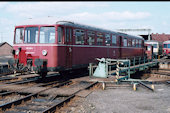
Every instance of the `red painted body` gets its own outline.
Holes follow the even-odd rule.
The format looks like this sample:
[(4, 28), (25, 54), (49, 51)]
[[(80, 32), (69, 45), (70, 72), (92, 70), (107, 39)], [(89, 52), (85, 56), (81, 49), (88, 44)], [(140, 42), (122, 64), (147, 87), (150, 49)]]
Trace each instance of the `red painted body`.
[[(21, 50), (18, 55), (14, 55), (15, 59), (19, 58), (19, 63), (21, 63), (25, 65), (27, 65), (27, 59), (32, 59), (33, 61), (33, 65), (35, 68), (34, 60), (38, 58), (43, 59), (47, 61), (47, 67), (50, 68), (57, 68), (55, 71), (59, 71), (67, 69), (71, 69), (75, 67), (77, 68), (81, 65), (87, 65), (92, 62), (96, 62), (95, 58), (128, 58), (138, 56), (144, 56), (144, 51), (145, 53), (144, 46), (144, 39), (142, 38), (137, 37), (118, 33), (115, 34), (117, 38), (116, 45), (112, 45), (112, 43), (109, 44), (111, 45), (106, 45), (105, 43), (105, 39), (103, 36), (103, 45), (96, 45), (97, 40), (95, 34), (95, 45), (88, 45), (87, 40), (87, 34), (88, 28), (82, 28), (73, 26), (69, 26), (61, 24), (58, 24), (54, 25), (32, 25), (16, 26), (16, 28), (22, 28), (39, 26), (39, 30), (41, 26), (54, 26), (55, 28), (55, 42), (53, 43), (39, 43), (39, 39), (38, 37), (38, 42), (33, 44), (28, 44), (23, 42), (21, 43), (15, 43), (15, 38), (14, 40), (14, 44), (13, 49), (16, 50), (21, 47)], [(76, 39), (75, 38), (74, 29), (81, 29), (85, 31), (85, 33), (84, 44), (77, 44), (75, 43)], [(132, 42), (129, 47), (128, 45), (123, 47), (123, 39), (127, 37), (127, 40), (132, 39), (141, 40), (142, 42), (141, 47), (132, 47)], [(58, 26), (63, 27), (63, 31), (64, 31), (62, 39), (63, 41), (60, 43), (58, 43), (58, 34), (57, 30)], [(67, 27), (71, 29), (72, 34), (71, 37), (72, 42), (70, 40), (66, 42), (65, 35), (65, 28), (68, 28)], [(47, 51), (47, 55), (46, 56), (42, 55), (42, 54), (43, 49)], [(96, 34), (96, 32), (101, 32), (100, 30), (94, 30)], [(105, 36), (106, 32), (102, 32)], [(57, 67), (62, 67), (62, 69), (60, 69)], [(39, 38), (40, 34), (40, 32), (38, 36)], [(109, 34), (112, 34), (110, 31)], [(112, 41), (112, 37), (111, 39), (111, 43)], [(92, 31), (91, 28), (90, 31)], [(112, 33), (114, 34), (115, 32)], [(121, 39), (119, 38), (122, 37)]]
[(170, 41), (167, 41), (163, 42), (163, 54), (167, 56), (170, 56)]

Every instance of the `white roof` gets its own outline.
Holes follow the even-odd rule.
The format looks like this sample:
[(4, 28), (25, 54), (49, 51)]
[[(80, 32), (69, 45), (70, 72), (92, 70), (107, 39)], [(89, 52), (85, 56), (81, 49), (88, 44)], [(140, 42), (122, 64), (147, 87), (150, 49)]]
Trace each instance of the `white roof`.
[(75, 20), (68, 20), (70, 19), (65, 20), (64, 18), (48, 17), (44, 17), (46, 18), (39, 18), (33, 19), (31, 18), (23, 21), (17, 24), (16, 26), (21, 25), (52, 25), (57, 24), (71, 26), (82, 28), (87, 28), (93, 30), (98, 30), (102, 32), (106, 32), (110, 33), (121, 34), (121, 36), (128, 36), (140, 39), (142, 39), (144, 38), (140, 36), (136, 36), (127, 34), (120, 32), (109, 30), (93, 26), (89, 25), (85, 25), (75, 22), (73, 21)]
[(162, 42), (164, 43), (166, 43), (170, 44), (170, 40), (166, 41)]
[(128, 36), (136, 38), (142, 39), (144, 38), (140, 36), (136, 36), (127, 34), (120, 32), (118, 32), (114, 31), (101, 28), (93, 26), (87, 25), (82, 24), (71, 21), (57, 21), (56, 24), (64, 25), (77, 27), (80, 28), (90, 29), (96, 31), (97, 30), (101, 32), (113, 33), (117, 34), (121, 34), (121, 36)]

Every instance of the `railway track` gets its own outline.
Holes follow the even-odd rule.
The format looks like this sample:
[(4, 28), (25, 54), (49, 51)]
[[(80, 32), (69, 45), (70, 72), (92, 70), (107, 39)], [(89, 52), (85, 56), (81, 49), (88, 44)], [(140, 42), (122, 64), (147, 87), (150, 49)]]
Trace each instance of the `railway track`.
[[(76, 96), (74, 95), (81, 91), (89, 88), (97, 83), (98, 82), (92, 83), (91, 83), (83, 81), (74, 83), (70, 81), (66, 81), (55, 85), (50, 83), (51, 87), (46, 84), (45, 86), (49, 86), (35, 93), (32, 93), (25, 96), (17, 100), (0, 105), (0, 107), (1, 111), (6, 113), (11, 112), (15, 113), (16, 112), (26, 111), (27, 112), (29, 111), (38, 113), (39, 112), (43, 113), (54, 112), (56, 108), (56, 107), (60, 107), (66, 102), (67, 102), (74, 97)], [(11, 107), (13, 108), (9, 111), (4, 111), (6, 110), (11, 108)], [(57, 90), (61, 91), (63, 93), (58, 93)], [(69, 93), (68, 91), (69, 89)], [(21, 104), (22, 102), (22, 106)], [(14, 107), (15, 106), (17, 107)]]
[[(20, 80), (9, 81), (1, 83), (0, 92), (0, 108), (1, 112), (10, 113), (34, 112), (38, 113), (39, 112), (43, 112), (45, 113), (50, 111), (51, 112), (56, 110), (56, 107), (60, 107), (66, 102), (75, 97), (75, 94), (85, 89), (89, 88), (95, 84), (97, 83), (86, 82), (84, 81), (79, 82), (71, 81), (70, 80), (70, 79), (74, 79), (74, 76), (71, 76), (71, 73), (69, 77), (61, 76), (54, 76), (57, 74), (52, 74), (44, 80), (41, 79), (35, 76), (36, 77), (29, 77), (31, 78), (24, 77)], [(80, 76), (84, 76), (88, 74), (83, 72), (84, 73), (76, 73), (75, 77), (79, 75)]]

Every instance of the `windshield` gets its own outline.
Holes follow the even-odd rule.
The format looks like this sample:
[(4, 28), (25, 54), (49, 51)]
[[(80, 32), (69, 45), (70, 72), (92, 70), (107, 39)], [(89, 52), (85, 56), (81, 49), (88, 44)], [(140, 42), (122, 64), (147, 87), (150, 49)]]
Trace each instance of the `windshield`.
[(167, 48), (167, 44), (164, 44), (164, 48)]
[(41, 27), (40, 30), (40, 37), (39, 42), (42, 43), (55, 43), (55, 27)]
[(164, 48), (170, 48), (170, 44), (164, 44)]
[(167, 48), (170, 48), (170, 44), (167, 44)]
[(153, 44), (153, 48), (157, 48), (157, 44)]
[(23, 43), (24, 29), (25, 28), (16, 28), (15, 33), (15, 43)]
[(24, 43), (37, 43), (38, 41), (38, 27), (27, 27), (26, 29), (25, 27), (25, 32)]

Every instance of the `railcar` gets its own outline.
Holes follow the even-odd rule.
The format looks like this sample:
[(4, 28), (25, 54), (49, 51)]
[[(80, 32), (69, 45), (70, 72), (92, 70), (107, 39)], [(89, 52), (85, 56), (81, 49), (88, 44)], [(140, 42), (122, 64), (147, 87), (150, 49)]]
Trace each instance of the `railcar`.
[(166, 41), (164, 41), (163, 44), (163, 52), (164, 56), (166, 56), (170, 57), (170, 40)]
[(95, 62), (95, 58), (103, 58), (101, 57), (108, 58), (128, 58), (138, 56), (144, 56), (145, 51), (144, 44), (144, 40), (142, 37), (129, 35), (127, 34), (113, 31), (81, 24), (68, 21), (57, 21), (56, 23), (49, 25), (25, 25), (15, 26), (13, 49), (14, 60), (12, 58), (9, 62), (10, 65), (16, 69), (28, 69), (36, 72), (40, 74), (41, 76), (45, 76), (49, 71), (53, 71), (62, 72), (66, 70), (78, 69), (79, 68), (87, 67), (90, 62)]
[[(155, 40), (148, 40), (144, 42), (146, 49), (146, 54), (150, 53), (150, 51), (153, 51), (153, 54), (157, 56), (160, 55), (162, 55), (163, 50), (162, 47), (163, 44), (162, 43)], [(151, 48), (151, 46), (152, 46), (152, 47)], [(151, 50), (152, 49), (154, 50)]]

